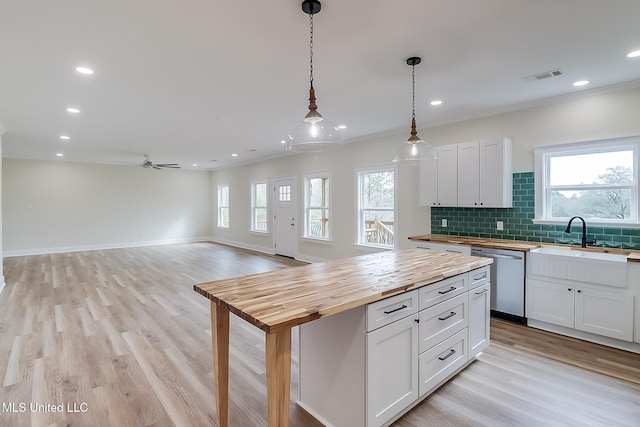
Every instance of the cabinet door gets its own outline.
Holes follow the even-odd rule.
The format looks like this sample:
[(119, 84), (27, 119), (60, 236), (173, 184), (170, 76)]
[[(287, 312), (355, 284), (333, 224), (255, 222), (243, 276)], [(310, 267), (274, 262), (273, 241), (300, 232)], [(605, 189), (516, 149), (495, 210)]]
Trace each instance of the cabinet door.
[(420, 192), (419, 203), (422, 206), (438, 206), (438, 160), (432, 159), (420, 160), (419, 175), (419, 188)]
[(527, 293), (527, 306), (526, 317), (567, 327), (574, 328), (574, 290), (572, 286), (532, 279), (528, 279), (526, 283)]
[(457, 206), (458, 176), (458, 154), (457, 145), (449, 145), (447, 146), (438, 146), (437, 154), (438, 156), (437, 180), (438, 194), (438, 206)]
[(633, 338), (633, 296), (624, 291), (609, 291), (578, 287), (575, 294), (575, 328), (580, 330), (610, 337), (631, 342)]
[(512, 207), (512, 158), (511, 140), (504, 138), (499, 139), (479, 142), (479, 198), (481, 207)]
[(458, 206), (469, 207), (475, 207), (479, 206), (480, 199), (479, 192), (480, 187), (479, 180), (480, 173), (479, 150), (479, 144), (478, 141), (458, 144)]
[(367, 334), (366, 383), (367, 395), (367, 426), (380, 426), (391, 419), (418, 398), (418, 329), (417, 316), (410, 316)]
[(490, 341), (490, 282), (469, 291), (469, 347), (470, 351), (469, 354), (470, 358), (476, 355), (489, 345)]

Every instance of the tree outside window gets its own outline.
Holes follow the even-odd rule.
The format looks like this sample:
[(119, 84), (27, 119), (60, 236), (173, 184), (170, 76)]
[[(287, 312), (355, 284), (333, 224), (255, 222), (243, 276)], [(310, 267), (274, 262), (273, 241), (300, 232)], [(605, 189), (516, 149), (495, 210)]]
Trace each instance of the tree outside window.
[(359, 207), (358, 212), (358, 244), (394, 248), (395, 208), (395, 174), (392, 168), (358, 172)]
[(305, 237), (317, 239), (330, 239), (330, 178), (328, 174), (314, 174), (305, 176)]

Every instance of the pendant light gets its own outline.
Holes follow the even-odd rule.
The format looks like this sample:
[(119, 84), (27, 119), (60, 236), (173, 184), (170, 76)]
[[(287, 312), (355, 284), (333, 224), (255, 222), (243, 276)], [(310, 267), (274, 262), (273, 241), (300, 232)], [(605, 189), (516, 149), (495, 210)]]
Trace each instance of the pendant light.
[(321, 3), (317, 0), (306, 0), (302, 2), (302, 8), (303, 12), (309, 15), (310, 23), (310, 78), (309, 101), (309, 110), (304, 119), (293, 127), (290, 131), (285, 146), (286, 150), (297, 152), (315, 152), (326, 151), (342, 147), (343, 143), (342, 138), (338, 129), (333, 123), (322, 116), (317, 110), (316, 98), (313, 83), (313, 15), (321, 11)]
[(392, 159), (393, 164), (394, 163), (423, 160), (426, 159), (436, 159), (437, 156), (435, 148), (420, 138), (417, 134), (415, 116), (415, 66), (421, 63), (421, 57), (411, 57), (406, 60), (407, 65), (412, 66), (412, 112), (411, 131), (410, 136), (406, 142), (400, 142)]

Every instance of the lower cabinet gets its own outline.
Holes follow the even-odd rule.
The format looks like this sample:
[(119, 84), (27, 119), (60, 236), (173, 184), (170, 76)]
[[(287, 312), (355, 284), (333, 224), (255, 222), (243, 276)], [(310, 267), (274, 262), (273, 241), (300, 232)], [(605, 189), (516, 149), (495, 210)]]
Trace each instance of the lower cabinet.
[(484, 350), (490, 343), (490, 282), (471, 289), (469, 293), (469, 348), (470, 354), (474, 355)]
[[(468, 272), (420, 288), (300, 326), (300, 394), (298, 403), (325, 425), (339, 427), (376, 427), (388, 425), (467, 365), (483, 349), (489, 344), (489, 266)], [(481, 279), (471, 281), (471, 274)], [(439, 297), (429, 297), (433, 290)]]
[(367, 334), (366, 342), (367, 356), (366, 376), (367, 380), (367, 426), (381, 426), (418, 398), (418, 324), (412, 315)]
[(606, 287), (586, 286), (574, 283), (547, 280), (527, 279), (527, 314), (528, 318), (626, 341), (633, 341), (633, 296), (625, 289), (618, 289)]

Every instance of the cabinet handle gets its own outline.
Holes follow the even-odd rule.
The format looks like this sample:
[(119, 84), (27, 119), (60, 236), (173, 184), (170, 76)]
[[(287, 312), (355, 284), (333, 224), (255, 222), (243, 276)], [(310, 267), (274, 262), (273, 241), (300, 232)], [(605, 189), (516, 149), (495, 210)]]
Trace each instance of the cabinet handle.
[(577, 290), (577, 293), (581, 293), (582, 291), (581, 290)]
[(475, 281), (481, 280), (486, 278), (487, 277), (487, 273), (486, 271), (481, 275), (476, 276), (472, 279)]
[(571, 290), (572, 292), (572, 288), (568, 288), (569, 293)]
[(446, 249), (445, 251), (451, 253), (462, 254), (462, 252), (461, 251), (453, 250)]
[(440, 291), (437, 293), (442, 294), (446, 294), (457, 289), (456, 287), (450, 287), (450, 289), (444, 291)]
[(456, 313), (452, 311), (451, 313), (450, 311), (450, 314), (443, 317), (439, 317), (438, 319), (442, 321), (446, 320), (456, 315)]
[(421, 322), (420, 321), (420, 320), (421, 319), (417, 318), (413, 320), (417, 323)]
[(390, 314), (406, 308), (409, 306), (403, 304), (402, 306), (392, 310), (388, 311), (384, 311), (384, 314)]
[(480, 295), (485, 293), (488, 292), (488, 288), (487, 290), (486, 288), (478, 292), (475, 292), (475, 295)]
[(453, 349), (451, 349), (448, 354), (447, 354), (444, 356), (438, 357), (439, 360), (443, 361), (447, 359), (456, 353), (457, 352)]

